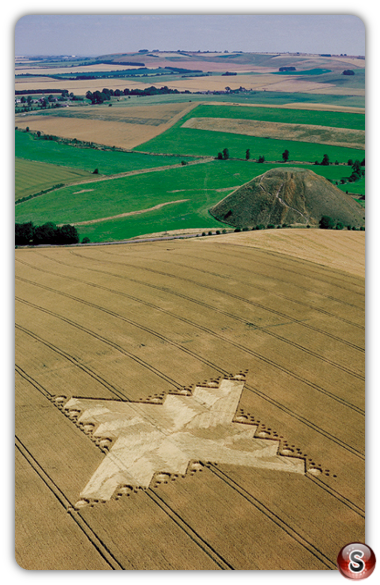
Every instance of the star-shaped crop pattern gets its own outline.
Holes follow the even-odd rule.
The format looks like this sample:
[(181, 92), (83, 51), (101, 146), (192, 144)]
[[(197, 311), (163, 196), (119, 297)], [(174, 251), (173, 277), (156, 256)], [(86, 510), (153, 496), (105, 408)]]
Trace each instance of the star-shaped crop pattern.
[(118, 491), (149, 488), (157, 474), (172, 474), (185, 475), (190, 463), (205, 462), (281, 470), (304, 474), (304, 460), (294, 457), (289, 457), (278, 454), (279, 441), (253, 438), (257, 427), (240, 421), (236, 413), (244, 385), (244, 375), (238, 375), (231, 378), (196, 386), (192, 394), (186, 391), (182, 394), (167, 394), (162, 401), (158, 398), (149, 403), (80, 398), (72, 398), (65, 402), (65, 397), (56, 397), (55, 402), (66, 414), (106, 452), (106, 456), (82, 491), (76, 507), (80, 508), (92, 501), (107, 501)]

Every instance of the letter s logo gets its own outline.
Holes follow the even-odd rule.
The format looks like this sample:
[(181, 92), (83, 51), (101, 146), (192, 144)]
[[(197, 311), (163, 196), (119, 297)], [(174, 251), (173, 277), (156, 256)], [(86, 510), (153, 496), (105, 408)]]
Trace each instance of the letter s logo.
[(361, 560), (364, 555), (365, 554), (361, 551), (359, 550), (355, 550), (350, 553), (349, 557), (351, 562), (349, 564), (349, 568), (351, 572), (355, 573), (359, 573), (363, 571), (365, 567), (365, 563)]

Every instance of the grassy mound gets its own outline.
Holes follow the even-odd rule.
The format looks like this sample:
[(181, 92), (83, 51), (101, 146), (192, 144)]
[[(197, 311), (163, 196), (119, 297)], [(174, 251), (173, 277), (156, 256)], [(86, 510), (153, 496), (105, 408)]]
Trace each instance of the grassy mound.
[(222, 222), (237, 227), (249, 227), (259, 224), (306, 224), (317, 225), (322, 216), (328, 215), (336, 222), (359, 227), (364, 224), (363, 211), (357, 203), (324, 178), (309, 170), (288, 167), (287, 169), (277, 168), (271, 170), (256, 178), (234, 191), (209, 210), (212, 216)]

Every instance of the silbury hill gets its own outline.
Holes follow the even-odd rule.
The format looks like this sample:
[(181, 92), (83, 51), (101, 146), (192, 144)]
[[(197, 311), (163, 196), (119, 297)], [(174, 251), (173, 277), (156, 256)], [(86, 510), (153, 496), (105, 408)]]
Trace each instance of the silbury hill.
[(297, 168), (276, 168), (268, 171), (240, 187), (223, 199), (209, 210), (212, 216), (222, 222), (237, 227), (251, 227), (262, 224), (264, 225), (301, 224), (318, 225), (322, 216), (330, 216), (335, 223), (340, 222), (345, 225), (359, 227), (364, 225), (363, 208), (354, 200), (345, 194), (326, 179), (309, 170), (305, 170)]

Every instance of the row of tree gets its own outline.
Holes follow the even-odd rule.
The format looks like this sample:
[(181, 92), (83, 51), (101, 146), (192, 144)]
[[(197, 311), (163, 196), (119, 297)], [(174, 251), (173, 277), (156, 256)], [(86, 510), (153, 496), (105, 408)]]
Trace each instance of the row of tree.
[(31, 221), (26, 223), (16, 223), (15, 228), (15, 242), (16, 246), (49, 244), (60, 245), (74, 244), (79, 243), (79, 237), (76, 227), (68, 224), (57, 227), (55, 223), (49, 222), (39, 226), (35, 226)]
[(131, 96), (135, 95), (140, 96), (161, 95), (166, 94), (179, 94), (181, 93), (188, 94), (192, 93), (188, 90), (186, 90), (181, 92), (176, 89), (172, 89), (165, 86), (158, 88), (151, 86), (144, 89), (131, 89), (131, 90), (127, 88), (123, 90), (118, 89), (114, 90), (106, 88), (103, 88), (102, 92), (98, 91), (92, 92), (87, 90), (86, 98), (90, 100), (93, 104), (97, 104), (105, 102), (110, 100), (112, 96), (118, 97), (123, 96)]
[(319, 227), (322, 229), (328, 229), (343, 230), (346, 226), (348, 230), (353, 230), (360, 229), (360, 231), (365, 231), (365, 227), (361, 226), (360, 228), (356, 228), (356, 226), (346, 225), (342, 222), (341, 221), (337, 221), (337, 222), (329, 216), (323, 215), (325, 216), (322, 216), (319, 222)]
[[(357, 159), (355, 162), (351, 159), (348, 160), (347, 164), (352, 167), (352, 173), (350, 177), (346, 179), (350, 182), (356, 181), (365, 175), (365, 157), (361, 162)], [(223, 151), (218, 153), (217, 158), (219, 160), (228, 160), (230, 156), (228, 148), (224, 148)], [(327, 166), (331, 164), (328, 155), (325, 153), (321, 162), (317, 161), (313, 164), (318, 165)], [(283, 162), (287, 162), (289, 159), (289, 151), (290, 150), (286, 149), (282, 154), (282, 158)], [(245, 157), (247, 161), (251, 158), (250, 149), (247, 149)], [(261, 155), (257, 160), (260, 164), (261, 163), (265, 162), (265, 157)], [(335, 161), (335, 165), (339, 165), (338, 161)], [(345, 182), (344, 180), (341, 181)]]

